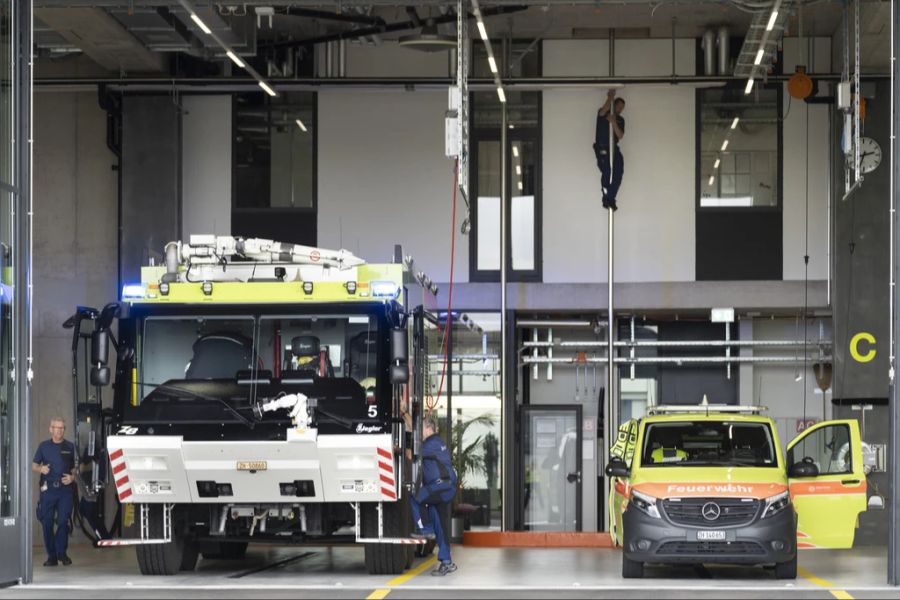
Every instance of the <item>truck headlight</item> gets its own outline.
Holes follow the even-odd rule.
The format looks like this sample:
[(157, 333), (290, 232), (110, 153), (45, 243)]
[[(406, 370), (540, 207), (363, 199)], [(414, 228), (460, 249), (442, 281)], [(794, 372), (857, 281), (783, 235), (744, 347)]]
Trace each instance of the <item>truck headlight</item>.
[(655, 497), (633, 490), (631, 492), (631, 505), (652, 518), (660, 519), (661, 517), (657, 507), (657, 500)]
[(788, 490), (779, 494), (766, 498), (765, 503), (765, 507), (762, 518), (766, 518), (774, 516), (782, 511), (790, 505), (790, 496)]

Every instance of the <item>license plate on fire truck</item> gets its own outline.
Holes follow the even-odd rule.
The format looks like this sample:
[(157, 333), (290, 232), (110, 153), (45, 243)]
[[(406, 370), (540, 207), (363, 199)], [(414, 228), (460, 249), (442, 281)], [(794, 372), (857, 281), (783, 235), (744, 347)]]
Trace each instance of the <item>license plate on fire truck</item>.
[(702, 530), (697, 532), (697, 541), (726, 541), (726, 532), (719, 530)]
[(237, 461), (236, 467), (238, 471), (258, 471), (267, 470), (267, 461), (260, 461)]

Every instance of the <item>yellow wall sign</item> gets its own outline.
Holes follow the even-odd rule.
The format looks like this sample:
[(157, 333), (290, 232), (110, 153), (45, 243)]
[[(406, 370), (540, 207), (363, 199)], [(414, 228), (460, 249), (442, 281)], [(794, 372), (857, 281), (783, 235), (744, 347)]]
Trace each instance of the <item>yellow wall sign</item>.
[[(850, 342), (849, 348), (851, 355), (856, 362), (865, 363), (872, 361), (875, 357), (877, 352), (874, 347), (876, 342), (875, 338), (871, 333), (865, 332), (860, 332), (853, 336)], [(861, 353), (859, 346), (862, 341), (867, 342), (869, 347), (865, 353)]]

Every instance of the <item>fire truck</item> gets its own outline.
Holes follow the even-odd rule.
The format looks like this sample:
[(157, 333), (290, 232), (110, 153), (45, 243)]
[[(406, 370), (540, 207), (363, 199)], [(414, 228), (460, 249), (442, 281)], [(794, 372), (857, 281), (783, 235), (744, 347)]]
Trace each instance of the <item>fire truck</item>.
[[(249, 543), (324, 545), (363, 544), (367, 570), (372, 574), (396, 574), (408, 568), (423, 541), (412, 538), (407, 498), (414, 480), (424, 395), (431, 393), (424, 326), (438, 288), (396, 248), (392, 264), (369, 264), (350, 253), (257, 239), (192, 235), (189, 241), (168, 243), (163, 264), (142, 267), (140, 283), (125, 285), (120, 300), (99, 310), (80, 306), (65, 325), (73, 330), (72, 353), (80, 493), (97, 500), (110, 488), (117, 499), (117, 537), (97, 541), (100, 546), (134, 545), (142, 574), (169, 575), (194, 569), (199, 556), (242, 559)], [(112, 402), (103, 402), (103, 392), (111, 383)]]

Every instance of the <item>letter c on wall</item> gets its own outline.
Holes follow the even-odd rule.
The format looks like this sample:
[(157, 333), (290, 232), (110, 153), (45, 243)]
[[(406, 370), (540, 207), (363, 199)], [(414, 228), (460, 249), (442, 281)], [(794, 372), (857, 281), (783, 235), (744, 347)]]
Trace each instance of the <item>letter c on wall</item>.
[[(872, 361), (875, 357), (877, 353), (874, 347), (876, 342), (875, 336), (867, 332), (859, 332), (851, 338), (849, 349), (853, 359), (861, 363), (866, 363)], [(866, 341), (870, 347), (864, 354), (860, 353), (859, 346), (861, 341)]]

